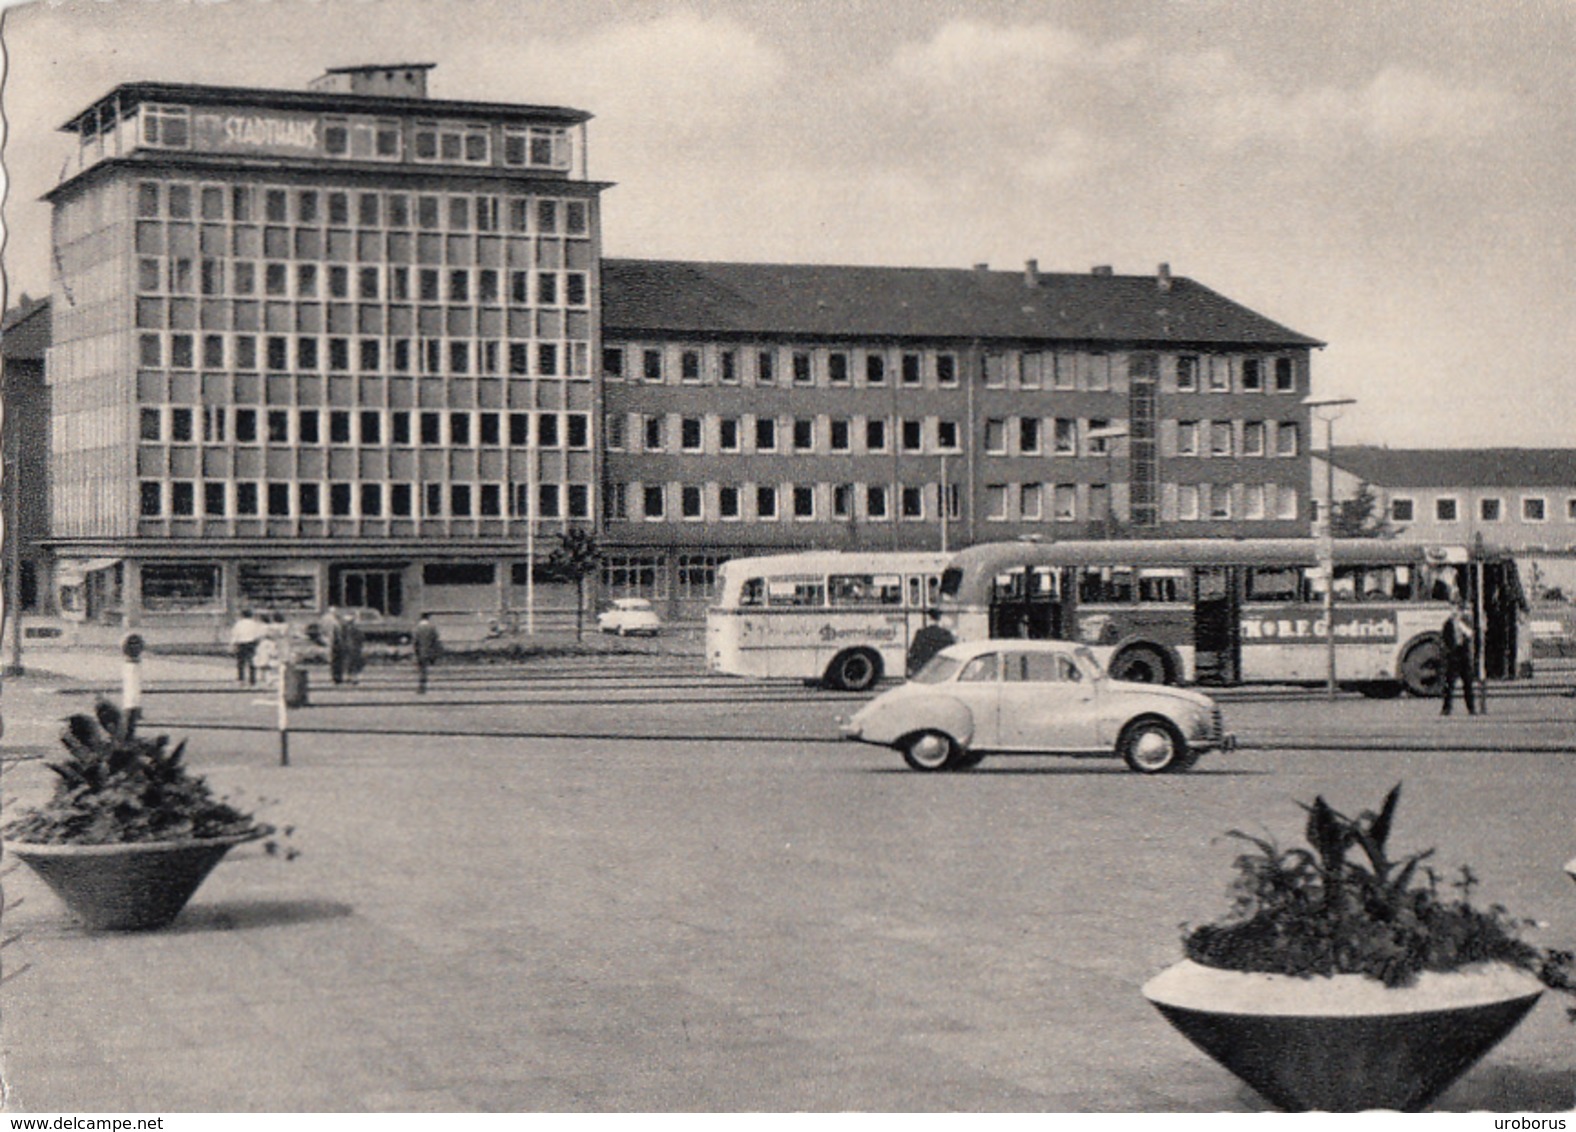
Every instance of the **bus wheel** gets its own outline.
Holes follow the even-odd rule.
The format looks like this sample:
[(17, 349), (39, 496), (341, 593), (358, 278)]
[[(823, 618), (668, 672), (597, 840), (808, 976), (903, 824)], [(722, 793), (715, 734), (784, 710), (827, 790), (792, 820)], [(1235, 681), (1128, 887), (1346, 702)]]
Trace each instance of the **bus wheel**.
[(881, 674), (881, 664), (878, 656), (870, 650), (860, 649), (841, 654), (834, 659), (827, 671), (825, 683), (834, 689), (859, 692), (867, 690), (876, 684)]
[(1163, 657), (1156, 650), (1146, 647), (1135, 647), (1123, 651), (1112, 663), (1110, 673), (1113, 679), (1141, 683), (1163, 684), (1167, 682), (1167, 672)]
[(1441, 696), (1444, 685), (1443, 674), (1444, 660), (1441, 642), (1433, 638), (1426, 638), (1411, 645), (1405, 653), (1401, 662), (1401, 680), (1408, 692), (1415, 697), (1431, 698)]
[(1141, 774), (1156, 774), (1175, 769), (1185, 769), (1189, 764), (1186, 740), (1169, 721), (1151, 717), (1135, 720), (1124, 729), (1117, 743), (1117, 750), (1131, 770)]
[(956, 763), (958, 748), (949, 736), (937, 731), (930, 730), (917, 733), (906, 740), (902, 748), (903, 757), (908, 766), (917, 771), (926, 772), (941, 771)]

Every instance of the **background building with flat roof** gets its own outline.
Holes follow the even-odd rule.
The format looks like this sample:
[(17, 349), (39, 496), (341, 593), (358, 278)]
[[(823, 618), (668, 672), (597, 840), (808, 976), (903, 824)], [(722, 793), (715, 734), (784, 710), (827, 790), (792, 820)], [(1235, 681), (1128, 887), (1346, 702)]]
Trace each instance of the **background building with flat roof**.
[[(1355, 498), (1362, 485), (1367, 485), (1375, 498), (1375, 509), (1401, 537), (1428, 542), (1471, 545), (1477, 541), (1509, 549), (1523, 561), (1537, 567), (1538, 580), (1576, 595), (1576, 448), (1395, 449), (1372, 446), (1335, 447), (1333, 488), (1337, 501)], [(1325, 480), (1325, 455), (1316, 454), (1313, 484), (1322, 502)]]

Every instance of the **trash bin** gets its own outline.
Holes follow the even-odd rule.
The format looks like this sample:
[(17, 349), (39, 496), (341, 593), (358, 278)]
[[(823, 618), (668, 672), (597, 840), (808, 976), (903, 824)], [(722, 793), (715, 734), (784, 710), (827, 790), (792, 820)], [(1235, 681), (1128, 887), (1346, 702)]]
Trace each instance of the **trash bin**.
[(309, 686), (307, 670), (294, 664), (283, 664), (281, 675), (285, 703), (288, 708), (301, 708), (309, 705)]

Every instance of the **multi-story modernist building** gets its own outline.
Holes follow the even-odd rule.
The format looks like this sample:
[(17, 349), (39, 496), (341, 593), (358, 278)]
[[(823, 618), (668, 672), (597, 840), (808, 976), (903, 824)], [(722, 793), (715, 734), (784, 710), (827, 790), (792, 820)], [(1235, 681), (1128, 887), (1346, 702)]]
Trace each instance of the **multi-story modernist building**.
[(1155, 275), (1046, 274), (1032, 260), (1022, 272), (608, 260), (603, 263), (604, 528), (607, 585), (680, 602), (704, 598), (715, 563), (728, 556), (796, 548), (931, 549), (1013, 537), (1080, 538), (1115, 533), (1152, 537), (1306, 535), (1309, 354), (1319, 344), (1162, 267)]
[(595, 344), (599, 337), (599, 185), (585, 177), (585, 112), (557, 107), (428, 99), (427, 64), (336, 69), (302, 92), (143, 82), (117, 86), (63, 126), (80, 141), (69, 175), (46, 196), (54, 206), (52, 543), (61, 571), (131, 618), (146, 612), (227, 613), (246, 603), (289, 609), (335, 604), (446, 610), (498, 608), (525, 582), (527, 545), (534, 536), (593, 522), (597, 507)]

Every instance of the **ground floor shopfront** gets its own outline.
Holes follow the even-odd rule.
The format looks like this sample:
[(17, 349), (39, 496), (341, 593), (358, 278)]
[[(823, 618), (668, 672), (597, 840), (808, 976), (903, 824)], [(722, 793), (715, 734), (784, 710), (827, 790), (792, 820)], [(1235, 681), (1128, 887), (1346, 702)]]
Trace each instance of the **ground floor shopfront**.
[(346, 542), (259, 540), (216, 544), (139, 543), (55, 544), (52, 568), (55, 612), (64, 619), (133, 626), (148, 624), (227, 624), (246, 610), (295, 617), (318, 614), (330, 607), (373, 609), (387, 617), (412, 620), (427, 612), (443, 623), (489, 625), (529, 611), (573, 614), (575, 587), (552, 583), (544, 572), (545, 548), (535, 554), (537, 569), (532, 573), (528, 549), (515, 543), (460, 540), (403, 544), (383, 541), (361, 545)]

